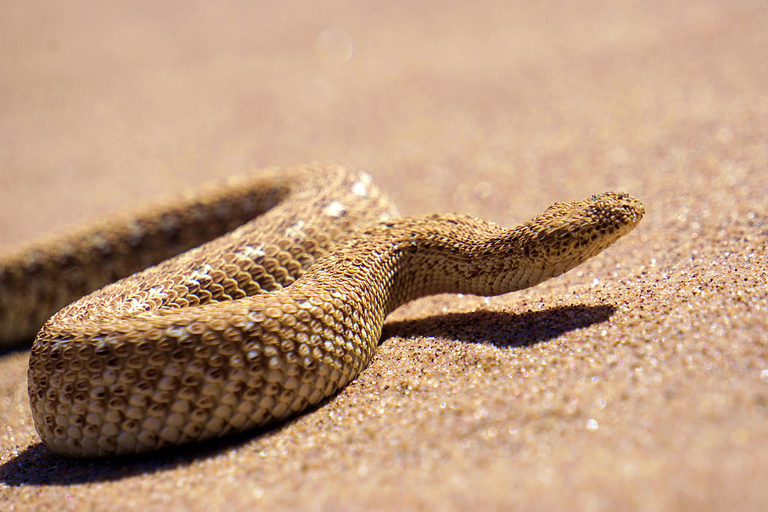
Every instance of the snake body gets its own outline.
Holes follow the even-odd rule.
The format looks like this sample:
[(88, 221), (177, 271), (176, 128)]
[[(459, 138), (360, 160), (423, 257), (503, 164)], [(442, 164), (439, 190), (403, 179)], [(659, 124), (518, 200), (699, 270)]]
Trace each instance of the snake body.
[(45, 323), (34, 341), (29, 364), (29, 395), (35, 426), (43, 442), (54, 451), (71, 456), (100, 456), (144, 452), (269, 425), (297, 414), (332, 395), (356, 377), (372, 359), (386, 315), (404, 302), (435, 293), (500, 294), (528, 287), (567, 271), (606, 248), (637, 225), (645, 211), (641, 203), (627, 194), (610, 192), (569, 203), (556, 203), (540, 215), (510, 230), (472, 217), (453, 215), (398, 217), (393, 205), (366, 174), (330, 165), (276, 171), (253, 182), (254, 195), (245, 194), (253, 207), (232, 207), (239, 211), (257, 211), (260, 215), (219, 238), (107, 286), (67, 306)]

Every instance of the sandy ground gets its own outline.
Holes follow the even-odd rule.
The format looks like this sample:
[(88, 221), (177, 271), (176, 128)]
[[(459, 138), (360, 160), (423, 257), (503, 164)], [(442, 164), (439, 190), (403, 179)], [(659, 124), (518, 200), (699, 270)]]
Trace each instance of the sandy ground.
[(553, 203), (611, 189), (626, 190), (646, 202), (647, 215), (635, 233), (575, 271), (530, 290), (502, 297), (439, 296), (411, 303), (390, 316), (377, 356), (361, 377), (323, 406), (275, 429), (138, 458), (76, 462), (55, 456), (43, 447), (31, 423), (26, 392), (27, 350), (0, 355), (0, 510), (245, 510), (764, 510), (768, 499), (768, 199), (768, 14), (763, 1), (467, 2), (340, 2), (2, 2), (0, 14), (0, 250), (11, 250), (36, 237), (218, 177), (273, 166), (333, 160), (368, 170), (408, 214), (446, 210), (474, 214), (511, 226)]

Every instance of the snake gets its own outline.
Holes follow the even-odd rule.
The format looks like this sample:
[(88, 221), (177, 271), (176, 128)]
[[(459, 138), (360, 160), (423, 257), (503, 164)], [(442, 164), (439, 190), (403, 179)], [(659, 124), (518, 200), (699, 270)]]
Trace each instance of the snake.
[(331, 163), (268, 170), (221, 182), (132, 214), (121, 215), (39, 243), (0, 258), (0, 346), (34, 336), (29, 359), (28, 392), (34, 425), (45, 447), (69, 457), (100, 457), (142, 453), (275, 425), (317, 406), (350, 383), (367, 367), (377, 349), (385, 317), (402, 304), (431, 294), (452, 293), (492, 296), (523, 289), (565, 273), (613, 244), (636, 227), (646, 211), (640, 201), (623, 192), (607, 192), (571, 202), (559, 202), (514, 229), (458, 213), (400, 216), (394, 204), (366, 172)]

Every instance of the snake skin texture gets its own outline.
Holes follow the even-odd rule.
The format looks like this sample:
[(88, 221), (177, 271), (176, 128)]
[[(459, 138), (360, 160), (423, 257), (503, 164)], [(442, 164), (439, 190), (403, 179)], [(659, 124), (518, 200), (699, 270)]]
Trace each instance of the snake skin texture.
[[(537, 217), (512, 229), (460, 215), (433, 215), (403, 218), (367, 174), (330, 165), (274, 171), (250, 182), (250, 193), (220, 190), (206, 204), (215, 212), (217, 201), (229, 201), (229, 209), (255, 218), (214, 240), (105, 287), (63, 308), (44, 324), (33, 343), (28, 377), (30, 402), (35, 425), (43, 442), (53, 451), (70, 456), (104, 456), (145, 452), (265, 426), (293, 416), (331, 396), (361, 373), (373, 357), (386, 315), (404, 302), (435, 293), (495, 295), (525, 288), (567, 271), (600, 252), (634, 228), (645, 213), (641, 203), (627, 194), (610, 192), (568, 203), (556, 203)], [(120, 261), (130, 246), (144, 244), (147, 235), (129, 221), (100, 228), (110, 259)], [(199, 231), (184, 213), (190, 204), (165, 209), (180, 212), (155, 231)], [(62, 254), (46, 248), (33, 258), (39, 267), (48, 269)], [(0, 318), (33, 318), (31, 311), (4, 306)], [(4, 272), (15, 280), (25, 273), (10, 266)]]

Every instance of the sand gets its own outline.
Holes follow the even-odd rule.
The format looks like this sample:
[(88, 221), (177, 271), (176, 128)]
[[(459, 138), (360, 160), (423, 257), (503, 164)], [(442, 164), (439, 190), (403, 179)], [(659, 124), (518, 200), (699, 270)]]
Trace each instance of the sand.
[(360, 377), (325, 405), (277, 428), (142, 457), (91, 461), (67, 460), (45, 450), (34, 430), (26, 393), (27, 349), (0, 355), (0, 510), (236, 511), (267, 510), (764, 510), (768, 497), (768, 122), (768, 12), (760, 1), (651, 2), (405, 2), (4, 2), (0, 10), (0, 250), (10, 251), (38, 237), (220, 177), (270, 166), (333, 160), (368, 170), (396, 201), (404, 214), (461, 211), (513, 226), (553, 203), (616, 188), (643, 199), (648, 213), (637, 230), (604, 253), (566, 275), (526, 291), (498, 297), (436, 296), (406, 305), (390, 316), (376, 357)]

